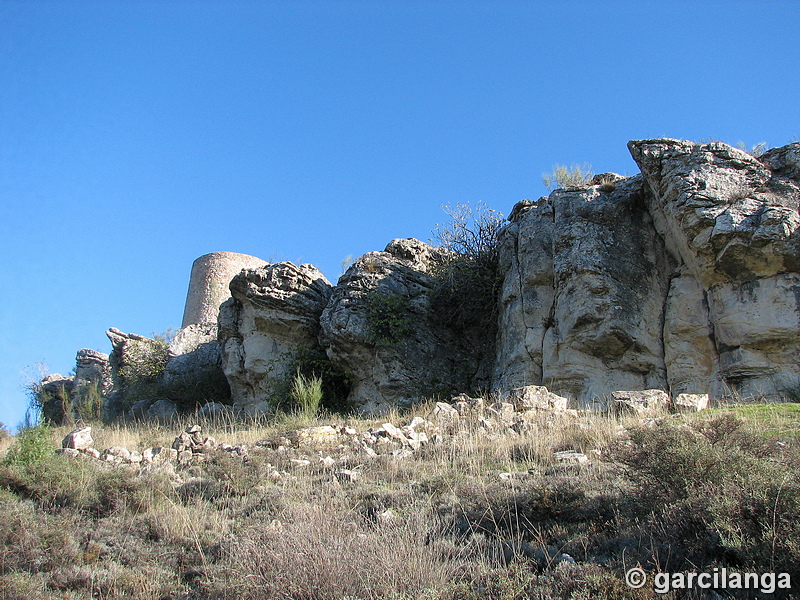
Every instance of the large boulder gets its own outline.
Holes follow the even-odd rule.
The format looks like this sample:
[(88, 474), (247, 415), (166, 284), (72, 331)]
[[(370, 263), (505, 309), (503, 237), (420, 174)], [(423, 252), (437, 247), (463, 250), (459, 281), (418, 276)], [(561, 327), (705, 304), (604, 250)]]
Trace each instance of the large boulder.
[(39, 383), (36, 392), (38, 397), (38, 401), (42, 411), (42, 418), (46, 423), (54, 425), (61, 425), (70, 420), (71, 416), (71, 397), (74, 386), (74, 376), (64, 376), (58, 373), (46, 375)]
[(108, 360), (108, 370), (111, 384), (103, 386), (104, 416), (106, 420), (124, 417), (163, 419), (161, 408), (149, 411), (153, 404), (161, 400), (168, 401), (176, 412), (189, 413), (209, 402), (230, 404), (230, 389), (221, 365), (221, 355), (216, 323), (189, 324), (170, 338), (152, 338), (111, 328), (107, 333), (113, 348)]
[(800, 391), (800, 367), (796, 358), (800, 349), (800, 185), (800, 142), (771, 150), (759, 158), (721, 143), (700, 144), (670, 139), (631, 141), (629, 147), (652, 192), (646, 197), (656, 228), (667, 246), (681, 264), (672, 281), (665, 311), (664, 341), (668, 380), (672, 393), (710, 394), (712, 398), (728, 395), (774, 399), (797, 396)]
[(509, 224), (501, 232), (500, 266), (505, 278), (501, 293), (494, 389), (507, 390), (526, 385), (546, 385), (559, 394), (577, 398), (579, 406), (605, 402), (612, 392), (619, 389), (667, 388), (662, 339), (663, 307), (673, 266), (653, 225), (644, 199), (648, 192), (641, 177), (624, 178), (610, 175), (613, 186), (601, 181), (582, 189), (560, 189), (536, 202), (524, 201), (515, 207)]
[(112, 351), (109, 356), (109, 366), (111, 374), (111, 390), (104, 398), (104, 417), (109, 420), (125, 416), (143, 416), (150, 405), (163, 397), (163, 381), (165, 368), (170, 356), (168, 345), (163, 341), (132, 333), (125, 333), (116, 328), (110, 328), (106, 333), (112, 344)]
[(94, 441), (91, 435), (91, 427), (85, 426), (73, 430), (64, 437), (62, 441), (62, 448), (67, 448), (77, 450), (85, 450), (91, 447)]
[(75, 416), (84, 419), (97, 418), (102, 415), (103, 400), (111, 391), (111, 372), (109, 364), (109, 356), (104, 353), (90, 349), (80, 349), (76, 356), (76, 364), (73, 389), (71, 395), (71, 406)]
[(233, 403), (236, 408), (249, 413), (255, 406), (262, 410), (268, 408), (271, 399), (286, 389), (295, 367), (295, 361), (299, 354), (319, 350), (320, 316), (331, 295), (331, 285), (320, 271), (308, 264), (297, 266), (287, 261), (254, 269), (245, 269), (230, 282), (231, 298), (221, 306), (219, 316), (219, 340), (222, 352), (222, 366), (230, 386)]
[(800, 190), (797, 172), (799, 143), (770, 151), (759, 159), (743, 151), (718, 142), (702, 144), (670, 139), (630, 141), (629, 148), (652, 192), (648, 197), (648, 203), (656, 228), (673, 254), (677, 256), (705, 289), (732, 280), (741, 281), (797, 271), (800, 266), (800, 214)]
[(371, 252), (357, 259), (340, 279), (322, 316), (321, 341), (334, 365), (351, 374), (352, 380), (350, 403), (365, 413), (376, 413), (398, 405), (408, 405), (421, 399), (471, 388), (480, 366), (480, 358), (473, 340), (457, 335), (433, 308), (431, 295), (435, 282), (430, 272), (434, 262), (441, 259), (442, 252), (416, 239), (397, 239), (389, 243), (383, 252)]

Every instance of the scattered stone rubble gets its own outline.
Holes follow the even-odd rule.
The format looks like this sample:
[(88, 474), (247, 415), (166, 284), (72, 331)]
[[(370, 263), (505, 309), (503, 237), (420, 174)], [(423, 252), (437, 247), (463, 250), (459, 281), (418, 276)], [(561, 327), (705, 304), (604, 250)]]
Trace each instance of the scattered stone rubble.
[[(388, 421), (362, 432), (350, 426), (323, 425), (287, 431), (273, 439), (267, 439), (256, 442), (256, 447), (269, 449), (284, 457), (286, 465), (292, 469), (315, 467), (330, 470), (339, 481), (356, 481), (360, 475), (353, 463), (382, 456), (392, 459), (408, 459), (427, 447), (442, 444), (446, 436), (454, 436), (466, 432), (482, 432), (489, 436), (517, 436), (538, 431), (541, 426), (549, 427), (559, 420), (577, 420), (579, 411), (568, 408), (567, 399), (550, 392), (543, 386), (524, 386), (513, 390), (490, 404), (483, 398), (472, 398), (464, 393), (452, 399), (450, 403), (437, 402), (425, 419), (416, 415), (406, 425), (398, 426)], [(149, 447), (140, 452), (117, 446), (99, 450), (95, 449), (90, 427), (77, 428), (66, 435), (56, 453), (76, 458), (83, 457), (114, 465), (132, 465), (152, 470), (153, 466), (184, 467), (203, 463), (210, 452), (221, 450), (244, 461), (250, 460), (247, 447), (219, 442), (213, 437), (204, 435), (199, 424), (188, 427), (174, 439), (171, 447)], [(659, 389), (634, 392), (614, 392), (617, 410), (633, 412), (644, 417), (670, 406), (668, 396)], [(571, 449), (553, 452), (554, 462), (565, 465), (588, 465), (591, 459), (584, 454)], [(708, 398), (703, 395), (684, 395), (671, 407), (676, 411), (701, 410), (707, 406)], [(267, 464), (268, 480), (278, 482), (289, 474)], [(325, 453), (326, 449), (340, 458), (336, 459)], [(642, 421), (654, 421), (652, 417)]]
[(206, 453), (218, 448), (246, 459), (248, 449), (243, 445), (219, 444), (213, 437), (202, 435), (200, 426), (194, 425), (189, 427), (174, 440), (171, 448), (161, 447), (150, 447), (141, 452), (118, 446), (110, 447), (100, 451), (92, 447), (94, 441), (91, 435), (91, 427), (78, 428), (68, 433), (62, 441), (62, 448), (56, 450), (56, 453), (72, 457), (86, 457), (117, 465), (146, 465), (175, 462), (179, 465), (186, 465), (204, 462)]

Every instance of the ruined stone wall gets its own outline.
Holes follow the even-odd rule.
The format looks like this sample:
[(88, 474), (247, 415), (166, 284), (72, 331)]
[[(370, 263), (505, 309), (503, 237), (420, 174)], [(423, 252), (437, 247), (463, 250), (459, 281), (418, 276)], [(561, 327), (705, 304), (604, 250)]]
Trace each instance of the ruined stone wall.
[(268, 266), (267, 261), (248, 255), (230, 252), (215, 252), (198, 257), (192, 265), (190, 280), (181, 328), (194, 324), (211, 323), (216, 323), (220, 305), (231, 297), (229, 286), (232, 279), (243, 269), (250, 269)]

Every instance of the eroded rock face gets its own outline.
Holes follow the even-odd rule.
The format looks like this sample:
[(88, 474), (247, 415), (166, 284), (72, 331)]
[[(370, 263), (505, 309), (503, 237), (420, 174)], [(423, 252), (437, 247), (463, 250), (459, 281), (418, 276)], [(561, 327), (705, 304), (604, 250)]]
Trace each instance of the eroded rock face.
[(743, 281), (731, 281), (718, 284), (708, 290), (709, 314), (718, 353), (718, 374), (724, 386), (720, 395), (725, 394), (727, 388), (737, 394), (748, 397), (795, 397), (800, 389), (800, 365), (797, 360), (800, 353), (800, 273), (784, 273), (775, 276)]
[(108, 362), (109, 358), (107, 354), (90, 349), (82, 349), (77, 352), (76, 358), (75, 381), (76, 385), (82, 385), (94, 382), (98, 382), (103, 390), (110, 386), (110, 375)]
[(231, 281), (230, 288), (233, 297), (221, 306), (219, 318), (219, 339), (222, 350), (222, 365), (230, 387), (234, 406), (247, 411), (249, 407), (261, 406), (262, 410), (267, 408), (271, 397), (290, 377), (294, 359), (299, 351), (318, 349), (319, 320), (331, 294), (331, 285), (320, 271), (311, 265), (296, 266), (288, 261), (260, 268), (244, 270)]
[(470, 389), (479, 366), (479, 360), (464, 347), (470, 342), (452, 333), (438, 318), (431, 306), (431, 293), (434, 283), (428, 271), (439, 251), (416, 239), (399, 239), (391, 242), (383, 252), (371, 252), (359, 258), (340, 279), (322, 316), (321, 341), (332, 363), (352, 375), (353, 381), (349, 401), (363, 412), (376, 413), (397, 405), (406, 405), (435, 394)]
[(706, 144), (667, 139), (631, 141), (628, 146), (652, 191), (649, 202), (656, 228), (673, 254), (679, 257), (705, 289), (725, 281), (766, 277), (800, 268), (800, 255), (798, 251), (800, 191), (797, 178), (799, 143), (770, 151), (760, 160), (743, 151), (718, 142)]
[(187, 326), (178, 331), (169, 344), (170, 358), (165, 368), (165, 376), (169, 379), (176, 379), (205, 370), (219, 368), (221, 361), (220, 345), (217, 339), (218, 331), (216, 323), (202, 323)]
[(60, 425), (79, 419), (87, 419), (96, 417), (100, 411), (104, 395), (110, 392), (111, 380), (107, 354), (90, 349), (82, 349), (77, 352), (76, 360), (75, 375), (66, 377), (59, 374), (52, 374), (45, 377), (38, 384), (38, 400), (42, 409), (42, 417), (46, 423)]
[(613, 390), (666, 388), (666, 374), (661, 337), (663, 309), (672, 266), (649, 216), (644, 199), (647, 192), (640, 177), (617, 180), (613, 190), (604, 191), (599, 184), (585, 189), (558, 190), (534, 203), (527, 202), (516, 207), (511, 222), (502, 232), (501, 268), (506, 276), (500, 300), (500, 323), (494, 387), (500, 389), (546, 384), (557, 393), (577, 398), (579, 406), (605, 399)]
[(82, 349), (77, 352), (74, 385), (71, 396), (72, 407), (76, 417), (81, 418), (91, 418), (99, 416), (103, 399), (112, 392), (111, 371), (109, 364), (109, 356), (104, 353), (90, 349)]
[[(704, 289), (696, 279), (683, 270), (670, 281), (670, 288), (665, 307), (665, 319), (663, 337), (665, 359), (669, 389), (673, 394), (708, 392), (711, 386), (720, 388), (718, 374), (718, 357), (709, 314), (708, 300)], [(718, 389), (717, 396), (722, 391)]]
[(649, 208), (658, 232), (681, 263), (680, 274), (673, 279), (666, 308), (664, 338), (668, 377), (673, 397), (680, 393), (710, 394), (713, 399), (729, 394), (771, 398), (794, 397), (800, 389), (800, 368), (796, 357), (800, 348), (800, 221), (800, 142), (771, 150), (759, 159), (721, 143), (699, 144), (675, 140), (634, 141), (628, 145), (653, 193), (648, 196)]
[(800, 389), (800, 371), (796, 359), (800, 344), (800, 143), (772, 150), (759, 159), (721, 143), (699, 144), (666, 139), (630, 142), (629, 147), (643, 175), (579, 189), (558, 190), (536, 202), (518, 203), (501, 235), (501, 268), (505, 277), (501, 297), (494, 388), (507, 390), (520, 385), (547, 385), (556, 392), (577, 398), (579, 405), (609, 401), (611, 391), (658, 389), (678, 394), (710, 394), (712, 399), (727, 395), (793, 397)]
[[(496, 331), (477, 318), (458, 321), (447, 315), (433, 275), (446, 254), (418, 240), (393, 240), (383, 252), (371, 252), (358, 259), (333, 288), (314, 266), (282, 263), (244, 270), (229, 283), (232, 297), (220, 307), (218, 322), (211, 316), (219, 298), (208, 290), (225, 278), (221, 271), (201, 278), (206, 285), (195, 304), (203, 314), (178, 333), (165, 357), (155, 356), (165, 349), (147, 338), (111, 329), (110, 387), (102, 353), (80, 351), (76, 377), (41, 382), (52, 398), (45, 417), (62, 420), (71, 395), (100, 380), (110, 419), (132, 406), (143, 415), (159, 399), (169, 400), (180, 410), (232, 402), (245, 413), (267, 412), (280, 387), (285, 390), (299, 354), (324, 350), (334, 365), (351, 376), (350, 402), (364, 412), (375, 412), (439, 395), (490, 389), (501, 392), (545, 386), (577, 407), (606, 406), (620, 390), (633, 395), (648, 389), (668, 392), (673, 405), (701, 406), (728, 395), (774, 399), (800, 396), (800, 142), (771, 150), (758, 158), (720, 143), (699, 144), (669, 139), (631, 141), (628, 147), (643, 173), (629, 178), (605, 173), (583, 187), (555, 190), (549, 197), (517, 203), (499, 237), (502, 282)], [(179, 393), (182, 383), (201, 373), (224, 375), (224, 391), (220, 395), (186, 398)], [(150, 374), (156, 361), (162, 371)]]
[(108, 362), (111, 374), (111, 391), (104, 396), (104, 419), (109, 420), (125, 416), (143, 417), (147, 409), (156, 401), (161, 393), (160, 385), (163, 381), (164, 368), (169, 358), (169, 351), (165, 343), (137, 334), (124, 332), (112, 327), (106, 333), (113, 346)]

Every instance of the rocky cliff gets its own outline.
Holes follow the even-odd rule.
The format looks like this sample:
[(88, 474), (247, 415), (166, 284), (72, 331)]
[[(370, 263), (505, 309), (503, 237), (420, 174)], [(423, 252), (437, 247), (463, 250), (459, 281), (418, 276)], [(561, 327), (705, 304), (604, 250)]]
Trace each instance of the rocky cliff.
[(250, 414), (269, 411), (270, 400), (291, 377), (296, 357), (303, 351), (312, 351), (317, 349), (321, 315), (331, 296), (331, 285), (320, 271), (311, 265), (297, 266), (287, 261), (254, 269), (244, 269), (230, 281), (230, 289), (233, 297), (222, 305), (219, 312), (219, 339), (222, 349), (222, 365), (230, 386), (234, 406)]
[(729, 395), (777, 397), (794, 396), (800, 389), (797, 354), (800, 337), (800, 288), (798, 284), (798, 224), (800, 144), (775, 149), (758, 158), (720, 143), (701, 144), (662, 139), (629, 142), (630, 151), (643, 173), (627, 179), (611, 178), (582, 189), (555, 190), (548, 198), (517, 204), (501, 237), (504, 280), (494, 385), (498, 390), (521, 384), (543, 384), (577, 399), (579, 404), (603, 403), (614, 390), (656, 388), (672, 393), (707, 393), (716, 398)]
[[(674, 398), (680, 394), (773, 399), (800, 397), (800, 214), (800, 142), (771, 150), (758, 157), (718, 142), (702, 144), (670, 139), (632, 141), (627, 146), (642, 172), (630, 178), (605, 173), (584, 186), (553, 190), (549, 197), (517, 203), (499, 234), (497, 324), (475, 317), (467, 329), (455, 327), (436, 300), (437, 270), (446, 253), (417, 240), (393, 240), (383, 252), (371, 252), (358, 259), (333, 287), (314, 266), (282, 263), (243, 270), (229, 279), (239, 262), (209, 271), (192, 304), (203, 307), (219, 305), (206, 291), (228, 285), (233, 297), (220, 307), (217, 323), (204, 322), (197, 331), (181, 332), (170, 350), (164, 378), (191, 378), (194, 371), (214, 374), (222, 368), (230, 388), (216, 394), (215, 402), (228, 402), (249, 415), (270, 410), (277, 385), (291, 377), (302, 353), (327, 354), (331, 365), (350, 380), (350, 404), (368, 413), (434, 396), (491, 389), (501, 395), (526, 385), (546, 386), (579, 407), (603, 407), (622, 391), (661, 390)], [(120, 373), (130, 349), (142, 344), (142, 338), (110, 330), (115, 349), (110, 362), (116, 398), (126, 389)]]
[(322, 315), (320, 342), (333, 364), (350, 374), (352, 382), (350, 403), (367, 412), (379, 412), (398, 405), (403, 406), (433, 395), (446, 395), (473, 388), (480, 368), (480, 354), (469, 336), (458, 336), (439, 316), (431, 300), (435, 282), (430, 272), (434, 263), (441, 258), (441, 251), (415, 239), (399, 239), (391, 241), (383, 252), (371, 252), (358, 259), (339, 280)]
[(558, 190), (535, 203), (524, 202), (516, 206), (509, 225), (501, 232), (501, 266), (504, 283), (500, 299), (500, 320), (493, 388), (501, 390), (523, 385), (545, 385), (563, 395), (574, 397), (582, 404), (600, 401), (615, 390), (666, 389), (667, 379), (662, 340), (664, 306), (673, 264), (656, 232), (644, 198), (646, 193), (641, 176), (615, 182), (614, 188), (604, 192), (598, 184), (585, 189)]

